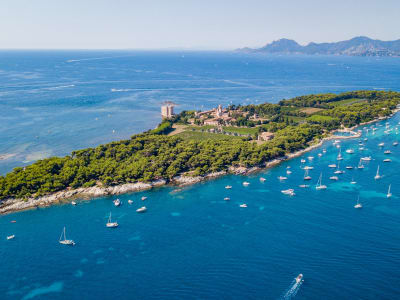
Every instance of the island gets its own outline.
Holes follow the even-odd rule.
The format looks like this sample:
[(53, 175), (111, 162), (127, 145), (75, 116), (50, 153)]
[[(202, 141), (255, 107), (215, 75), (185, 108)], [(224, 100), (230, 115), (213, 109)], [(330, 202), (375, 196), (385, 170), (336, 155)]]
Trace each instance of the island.
[(364, 36), (356, 37), (349, 40), (329, 43), (316, 43), (312, 42), (304, 46), (299, 44), (293, 40), (283, 38), (256, 49), (248, 48), (236, 49), (240, 52), (253, 53), (265, 53), (288, 54), (324, 55), (338, 55), (361, 56), (376, 56), (380, 57), (385, 56), (393, 56), (397, 57), (400, 56), (400, 40), (388, 41), (375, 40)]
[(174, 115), (172, 109), (164, 109), (163, 119), (157, 128), (133, 136), (129, 139), (109, 143), (92, 148), (78, 150), (65, 157), (53, 157), (39, 160), (29, 166), (16, 168), (4, 176), (0, 176), (0, 214), (54, 203), (75, 197), (92, 197), (137, 191), (167, 184), (190, 184), (229, 173), (242, 174), (276, 164), (283, 160), (296, 156), (321, 144), (323, 140), (331, 138), (334, 132), (339, 130), (350, 131), (356, 126), (390, 117), (400, 108), (400, 93), (391, 91), (354, 91), (337, 94), (315, 94), (280, 100), (277, 104), (267, 103), (255, 105), (231, 105), (225, 108), (219, 106), (209, 111), (184, 111)]

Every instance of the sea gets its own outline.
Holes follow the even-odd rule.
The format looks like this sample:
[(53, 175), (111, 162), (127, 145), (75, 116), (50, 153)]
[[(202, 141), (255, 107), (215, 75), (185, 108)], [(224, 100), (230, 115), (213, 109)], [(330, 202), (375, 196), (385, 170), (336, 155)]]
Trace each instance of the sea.
[[(332, 140), (319, 148), (272, 168), (247, 176), (228, 176), (182, 188), (163, 187), (144, 192), (87, 200), (78, 198), (76, 207), (68, 203), (0, 216), (0, 299), (400, 299), (400, 171), (400, 147), (392, 144), (400, 139), (398, 132), (400, 116), (361, 127), (361, 138), (342, 140), (339, 145), (344, 160), (336, 161), (339, 150)], [(148, 51), (0, 51), (0, 158), (0, 174), (4, 175), (15, 167), (27, 165), (45, 157), (66, 155), (75, 150), (127, 138), (136, 133), (156, 127), (160, 120), (160, 107), (165, 100), (176, 103), (175, 111), (207, 109), (220, 105), (274, 102), (305, 94), (369, 89), (400, 91), (400, 58), (328, 56), (298, 56), (247, 54), (231, 52)], [(72, 248), (58, 243), (64, 226), (68, 237), (77, 243)], [(110, 214), (120, 227), (112, 229), (104, 227)], [(304, 182), (304, 166), (312, 166), (310, 181)], [(370, 156), (372, 161), (363, 161), (364, 169), (357, 169), (360, 158)], [(315, 190), (319, 176), (328, 189)], [(346, 173), (336, 174), (329, 164), (336, 164)], [(285, 189), (294, 189), (294, 196), (282, 194)], [(123, 205), (115, 207), (112, 201), (118, 197)], [(147, 212), (140, 214), (135, 210), (146, 205)], [(295, 279), (301, 272), (304, 280), (297, 283)], [(374, 180), (378, 167), (381, 178)], [(392, 197), (386, 197), (390, 184)], [(339, 181), (331, 180), (330, 176), (339, 176)], [(286, 176), (287, 180), (279, 181), (278, 176)], [(357, 199), (363, 208), (356, 209)], [(6, 240), (13, 233), (16, 238)]]

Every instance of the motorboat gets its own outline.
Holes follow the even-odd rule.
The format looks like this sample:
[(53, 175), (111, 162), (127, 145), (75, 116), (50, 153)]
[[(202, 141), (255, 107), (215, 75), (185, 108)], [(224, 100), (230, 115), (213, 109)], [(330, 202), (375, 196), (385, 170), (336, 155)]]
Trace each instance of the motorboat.
[(387, 150), (383, 152), (385, 153), (383, 154), (391, 154), (393, 153), (389, 150)]
[(318, 153), (318, 157), (322, 157), (322, 153)]
[(353, 166), (346, 166), (346, 169), (353, 169)]
[(244, 187), (245, 186), (249, 186), (250, 184), (250, 183), (245, 181), (245, 182), (242, 183)]
[(72, 240), (70, 240), (66, 239), (66, 231), (65, 227), (64, 227), (61, 235), (59, 241), (60, 244), (74, 246), (75, 244), (76, 243)]
[(147, 198), (148, 197), (144, 196), (142, 197), (141, 198), (142, 202), (143, 201), (147, 199)]
[(225, 197), (224, 200), (225, 201), (229, 201), (231, 199), (229, 197)]
[(107, 224), (106, 222), (106, 227), (110, 228), (114, 228), (118, 227), (118, 223), (116, 222), (112, 222), (111, 219), (111, 211), (109, 217)]
[(295, 280), (297, 284), (301, 282), (303, 279), (303, 274), (299, 274), (295, 279)]
[(292, 171), (288, 170), (287, 169), (286, 174), (290, 175), (291, 173), (292, 175)]
[(128, 202), (130, 204), (134, 203), (133, 202), (133, 200), (129, 199)]
[(305, 159), (301, 159), (301, 163), (305, 163), (307, 161)]
[(325, 153), (328, 151), (325, 149), (323, 149), (322, 152)]
[(335, 180), (336, 181), (340, 179), (336, 176), (332, 176), (328, 179), (333, 180)]
[(311, 170), (315, 168), (311, 166), (310, 166), (306, 166), (302, 169), (307, 170)]
[(399, 144), (396, 140), (396, 142), (393, 142), (393, 146), (397, 146)]
[(348, 149), (347, 148), (346, 153), (350, 154), (354, 154), (354, 150), (352, 149)]
[(377, 145), (380, 147), (384, 147), (384, 142), (380, 143)]
[(247, 204), (243, 203), (243, 204), (238, 205), (242, 208), (247, 208)]
[(327, 166), (330, 168), (335, 168), (338, 166), (335, 164), (331, 164)]
[(367, 156), (369, 157), (362, 157), (361, 160), (364, 161), (371, 161), (372, 160), (371, 156)]
[(117, 199), (113, 201), (114, 205), (116, 206), (120, 206), (121, 205), (121, 201), (118, 199)]
[[(226, 188), (224, 189), (232, 189), (232, 186), (228, 185), (224, 187)], [(261, 179), (260, 178), (260, 180), (261, 180)]]
[(295, 195), (294, 190), (295, 189), (289, 189), (285, 190), (282, 190), (281, 192), (286, 195), (293, 196)]
[(314, 157), (312, 156), (310, 156), (309, 155), (308, 160), (310, 160), (310, 161), (314, 159)]
[(148, 209), (144, 206), (139, 208), (136, 210), (136, 212), (141, 213), (148, 211), (146, 210)]
[(266, 180), (264, 177), (260, 177), (260, 181), (263, 182), (267, 181)]
[(283, 176), (279, 176), (278, 179), (282, 181), (287, 179), (287, 177)]
[(301, 188), (308, 188), (309, 186), (310, 185), (303, 184), (298, 186)]
[(352, 184), (356, 184), (357, 183), (354, 179), (354, 177), (350, 183)]
[(76, 205), (78, 204), (74, 201), (72, 201), (71, 204), (75, 206)]
[(9, 235), (11, 236), (7, 236), (7, 240), (10, 240), (15, 238), (15, 235)]

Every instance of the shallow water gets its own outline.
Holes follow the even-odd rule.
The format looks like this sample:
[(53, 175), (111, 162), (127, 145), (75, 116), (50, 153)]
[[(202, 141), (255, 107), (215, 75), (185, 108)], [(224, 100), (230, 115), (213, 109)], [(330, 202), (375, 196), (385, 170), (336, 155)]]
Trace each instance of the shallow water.
[[(138, 193), (118, 196), (124, 204), (115, 208), (111, 201), (117, 197), (106, 197), (90, 201), (78, 201), (77, 207), (67, 204), (0, 216), (0, 299), (273, 299), (286, 298), (303, 299), (397, 299), (400, 292), (398, 270), (400, 266), (400, 198), (399, 147), (393, 147), (392, 142), (400, 138), (394, 129), (388, 136), (381, 125), (375, 134), (363, 132), (363, 139), (367, 137), (364, 151), (358, 150), (359, 139), (343, 140), (341, 168), (346, 171), (336, 183), (328, 179), (334, 174), (327, 164), (336, 163), (338, 149), (328, 142), (321, 147), (271, 169), (249, 176), (229, 176), (187, 187), (176, 193), (171, 186)], [(31, 127), (20, 127), (17, 115), (9, 114), (16, 124), (9, 129), (17, 135), (9, 144), (24, 142), (36, 145), (29, 130), (36, 131), (47, 123), (62, 127), (49, 145), (57, 152), (62, 140), (68, 148), (97, 142), (86, 138), (97, 136), (93, 131), (105, 132), (106, 125), (82, 130), (83, 140), (75, 140), (76, 130), (88, 124), (86, 112), (82, 114), (82, 125), (70, 118), (74, 111), (72, 102), (65, 101), (61, 106), (66, 110), (65, 127), (61, 126), (63, 119), (58, 120), (60, 111), (48, 106), (53, 94), (39, 93), (28, 110), (40, 115), (40, 105), (35, 102), (43, 99), (43, 110), (49, 117)], [(348, 61), (362, 69), (369, 59), (347, 58), (305, 58), (310, 68), (305, 70), (300, 58), (275, 58), (268, 62), (268, 58), (243, 56), (243, 60), (261, 60), (260, 64), (278, 64), (274, 59), (288, 61), (288, 70), (298, 70), (309, 82), (302, 87), (300, 81), (289, 74), (285, 77), (282, 70), (277, 72), (281, 88), (275, 95), (284, 96), (285, 84), (289, 85), (285, 93), (303, 94), (307, 85), (311, 91), (323, 91), (339, 84), (339, 75), (327, 73), (327, 79), (314, 74), (318, 68), (331, 68), (327, 61)], [(349, 84), (337, 89), (354, 89), (353, 82), (360, 89), (365, 78), (381, 72), (381, 61), (371, 60), (371, 72), (350, 77)], [(304, 189), (297, 187), (303, 183), (302, 157), (312, 166), (310, 188)], [(138, 119), (124, 119), (123, 113), (115, 124), (131, 124), (130, 131), (138, 130), (146, 125)], [(275, 75), (259, 66), (247, 74), (253, 84), (256, 79)], [(394, 63), (387, 66), (388, 74), (377, 78), (376, 86), (390, 87)], [(64, 225), (67, 229), (67, 237), (75, 240), (77, 246), (67, 247), (57, 243)], [(375, 159), (365, 164), (365, 169), (345, 170), (348, 165), (357, 166), (360, 157), (370, 155)], [(212, 69), (209, 60), (221, 61), (221, 53), (195, 58)], [(13, 101), (6, 97), (1, 106), (10, 107), (21, 101), (21, 107), (29, 103), (28, 97)], [(120, 226), (114, 230), (104, 227), (110, 212)], [(231, 92), (232, 98), (239, 102), (241, 96), (252, 91), (257, 95), (257, 89), (245, 87), (242, 93)], [(321, 172), (328, 190), (316, 191), (315, 185)], [(112, 107), (109, 96), (104, 102), (96, 100), (88, 107)], [(157, 122), (158, 106), (156, 101), (147, 108), (155, 117), (148, 122)], [(91, 68), (95, 65), (104, 70), (109, 64), (104, 60), (89, 60)], [(294, 288), (293, 279), (300, 273), (304, 273), (304, 283)], [(90, 89), (96, 90), (90, 83), (75, 100), (80, 103)], [(285, 174), (289, 165), (292, 172), (285, 183), (276, 178)], [(104, 89), (130, 87), (119, 82), (111, 85), (104, 84)], [(273, 98), (273, 88), (260, 91), (260, 95)], [(284, 195), (281, 190), (294, 188), (296, 195), (292, 197)], [(41, 77), (25, 74), (26, 80), (38, 80), (33, 86), (40, 83)], [(373, 180), (379, 164), (383, 177), (379, 181)], [(386, 199), (388, 184), (392, 184), (393, 198)], [(134, 211), (145, 204), (148, 210), (145, 214), (139, 214)], [(400, 120), (397, 115), (389, 121), (393, 129)], [(358, 210), (354, 208), (358, 195), (364, 208)], [(214, 90), (201, 96), (225, 94)], [(155, 60), (158, 54), (154, 53), (143, 64)], [(213, 105), (221, 100), (216, 97), (205, 105)], [(76, 71), (76, 75), (69, 75), (66, 70), (64, 76), (88, 76)], [(356, 153), (351, 155), (344, 151), (352, 147)], [(325, 87), (317, 87), (317, 81), (325, 81)], [(382, 163), (385, 157), (391, 157), (392, 163)], [(5, 236), (15, 234), (15, 239), (7, 241)], [(113, 139), (111, 135), (101, 135), (100, 139)], [(209, 76), (217, 78), (224, 76), (218, 72)], [(194, 98), (199, 99), (200, 92), (191, 92)], [(390, 156), (382, 153), (388, 148), (393, 152)], [(379, 142), (385, 142), (385, 149), (378, 148)], [(28, 153), (36, 146), (28, 146), (24, 152)], [(238, 58), (227, 57), (228, 64)], [(239, 76), (233, 66), (232, 77)], [(324, 147), (328, 153), (318, 157)], [(247, 188), (242, 185), (243, 181), (251, 182)], [(233, 185), (232, 190), (225, 190), (225, 185)], [(241, 203), (247, 203), (248, 208), (239, 208)], [(175, 54), (169, 54), (178, 60), (183, 58)], [(3, 171), (12, 165), (3, 163)], [(263, 183), (258, 179), (262, 176), (268, 179)], [(12, 134), (2, 130), (3, 140), (4, 136)], [(132, 205), (127, 204), (129, 199), (135, 200)], [(107, 76), (100, 73), (92, 73), (96, 76)], [(18, 135), (25, 128), (26, 135)], [(140, 200), (143, 195), (149, 198), (144, 201)], [(352, 179), (356, 181), (355, 185), (349, 184)], [(2, 120), (6, 117), (2, 109)], [(200, 66), (198, 72), (205, 72)]]

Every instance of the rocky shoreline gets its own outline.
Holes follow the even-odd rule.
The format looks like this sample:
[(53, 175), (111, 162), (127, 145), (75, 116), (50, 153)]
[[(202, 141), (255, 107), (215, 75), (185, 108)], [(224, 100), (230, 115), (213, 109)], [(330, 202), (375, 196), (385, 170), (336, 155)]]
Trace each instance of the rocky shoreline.
[[(204, 176), (197, 176), (193, 177), (181, 175), (173, 178), (169, 183), (163, 179), (147, 183), (140, 182), (134, 183), (130, 183), (108, 187), (101, 187), (97, 186), (85, 188), (71, 189), (61, 191), (40, 197), (24, 199), (11, 198), (3, 200), (0, 204), (0, 214), (5, 214), (30, 209), (49, 206), (53, 204), (61, 203), (70, 200), (80, 198), (87, 199), (105, 196), (116, 195), (141, 191), (163, 186), (168, 184), (180, 186), (185, 186), (195, 184), (203, 181), (213, 179), (228, 174), (241, 175), (245, 175), (270, 168), (276, 166), (282, 162), (299, 156), (323, 145), (324, 142), (334, 139), (349, 139), (361, 137), (361, 133), (352, 131), (358, 127), (364, 125), (374, 123), (393, 116), (400, 109), (396, 109), (389, 117), (382, 118), (374, 120), (349, 128), (331, 132), (329, 136), (322, 139), (318, 142), (306, 148), (268, 162), (264, 165), (247, 168), (245, 167), (237, 167), (233, 166), (229, 167), (227, 171), (223, 171), (211, 173)], [(333, 134), (336, 132), (347, 132), (352, 134), (348, 136), (338, 136)]]

